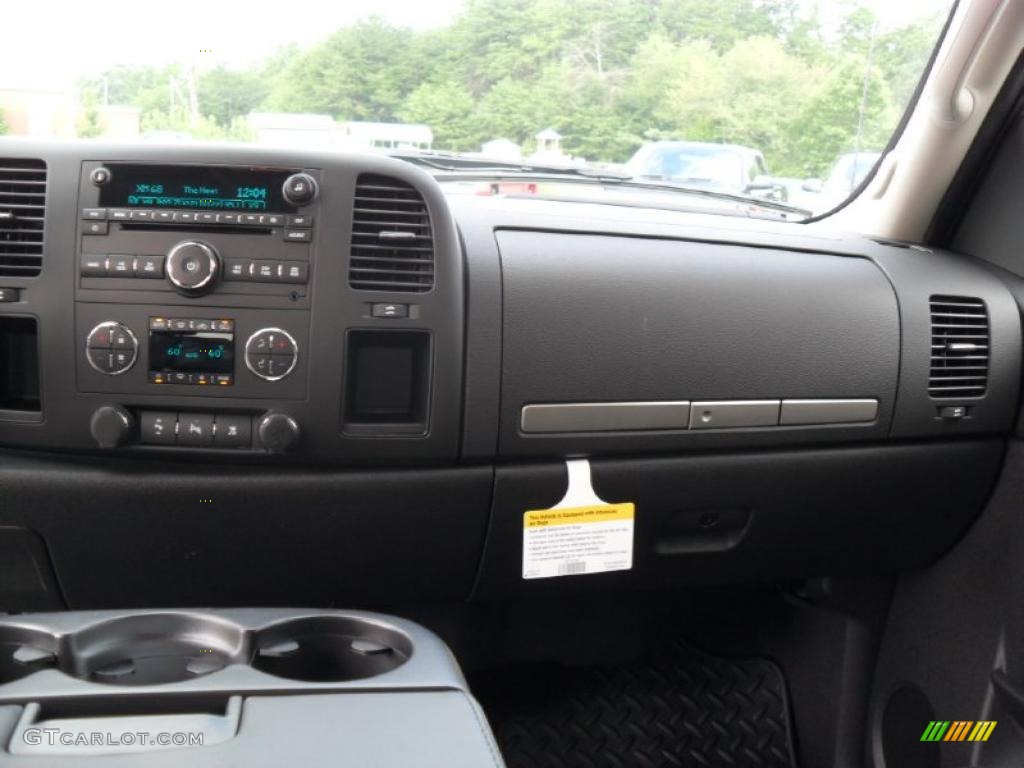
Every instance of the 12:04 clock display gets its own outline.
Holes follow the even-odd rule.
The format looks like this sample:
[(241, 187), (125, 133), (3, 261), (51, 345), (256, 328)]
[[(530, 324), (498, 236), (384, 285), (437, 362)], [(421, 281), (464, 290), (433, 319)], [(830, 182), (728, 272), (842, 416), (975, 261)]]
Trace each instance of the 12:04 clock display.
[(111, 166), (111, 180), (100, 191), (100, 206), (111, 207), (292, 212), (296, 209), (285, 201), (282, 192), (283, 181), (295, 170), (240, 168), (216, 166), (172, 166), (117, 164)]

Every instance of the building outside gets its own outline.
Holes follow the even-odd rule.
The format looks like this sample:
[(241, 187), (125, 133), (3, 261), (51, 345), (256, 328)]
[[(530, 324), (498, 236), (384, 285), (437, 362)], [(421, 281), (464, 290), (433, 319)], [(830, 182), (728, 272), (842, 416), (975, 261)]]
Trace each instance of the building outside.
[(419, 124), (385, 123), (373, 122), (350, 121), (341, 124), (342, 130), (353, 146), (363, 148), (392, 149), (414, 149), (427, 150), (431, 149), (434, 137), (430, 126)]
[(481, 150), (480, 155), (485, 158), (489, 158), (506, 162), (519, 162), (523, 159), (523, 155), (521, 146), (515, 142), (504, 138), (498, 138), (486, 142), (481, 145)]
[(43, 138), (72, 138), (76, 135), (75, 128), (75, 119), (77, 115), (77, 105), (72, 92), (63, 90), (7, 88), (0, 87), (0, 109), (8, 128), (9, 135)]

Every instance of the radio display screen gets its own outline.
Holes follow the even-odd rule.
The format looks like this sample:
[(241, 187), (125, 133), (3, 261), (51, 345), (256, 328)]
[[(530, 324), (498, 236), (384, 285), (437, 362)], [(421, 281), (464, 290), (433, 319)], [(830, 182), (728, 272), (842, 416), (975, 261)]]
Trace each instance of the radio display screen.
[(151, 380), (155, 383), (184, 383), (195, 384), (232, 383), (234, 364), (234, 333), (226, 331), (168, 330), (151, 330), (149, 334), (149, 367)]
[(285, 201), (282, 191), (283, 182), (295, 171), (290, 170), (237, 168), (216, 166), (204, 166), (111, 164), (111, 180), (100, 188), (99, 206), (104, 207), (187, 209), (286, 213), (293, 212), (297, 209)]

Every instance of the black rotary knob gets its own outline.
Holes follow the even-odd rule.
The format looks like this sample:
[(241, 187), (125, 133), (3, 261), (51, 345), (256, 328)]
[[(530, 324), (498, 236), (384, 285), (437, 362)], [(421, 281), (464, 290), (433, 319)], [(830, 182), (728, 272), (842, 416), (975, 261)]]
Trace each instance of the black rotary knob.
[(316, 197), (317, 191), (317, 185), (313, 177), (305, 173), (297, 173), (288, 177), (283, 184), (282, 192), (286, 201), (296, 206), (306, 205)]
[(199, 296), (213, 289), (220, 272), (220, 257), (211, 245), (198, 241), (182, 241), (173, 246), (168, 253), (166, 263), (166, 272), (169, 282), (181, 293), (188, 296)]
[(90, 424), (90, 431), (100, 448), (117, 448), (127, 443), (133, 436), (135, 429), (135, 420), (131, 413), (121, 406), (117, 405), (104, 405), (97, 409), (93, 415)]
[(301, 433), (298, 423), (290, 416), (284, 413), (276, 412), (268, 412), (260, 418), (257, 427), (257, 433), (261, 444), (269, 453), (280, 454), (285, 453), (292, 449), (299, 441)]
[(112, 175), (110, 170), (102, 165), (93, 169), (90, 174), (90, 180), (94, 186), (103, 186), (107, 184), (111, 181)]

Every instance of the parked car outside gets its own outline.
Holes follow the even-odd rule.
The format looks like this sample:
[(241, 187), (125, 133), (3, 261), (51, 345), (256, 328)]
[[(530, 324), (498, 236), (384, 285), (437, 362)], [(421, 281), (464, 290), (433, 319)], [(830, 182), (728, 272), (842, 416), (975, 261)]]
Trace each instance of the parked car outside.
[(785, 188), (774, 181), (768, 173), (762, 152), (756, 149), (740, 145), (685, 141), (655, 141), (642, 146), (625, 165), (626, 171), (637, 178), (672, 182), (688, 188), (752, 196), (781, 201), (786, 201)]

